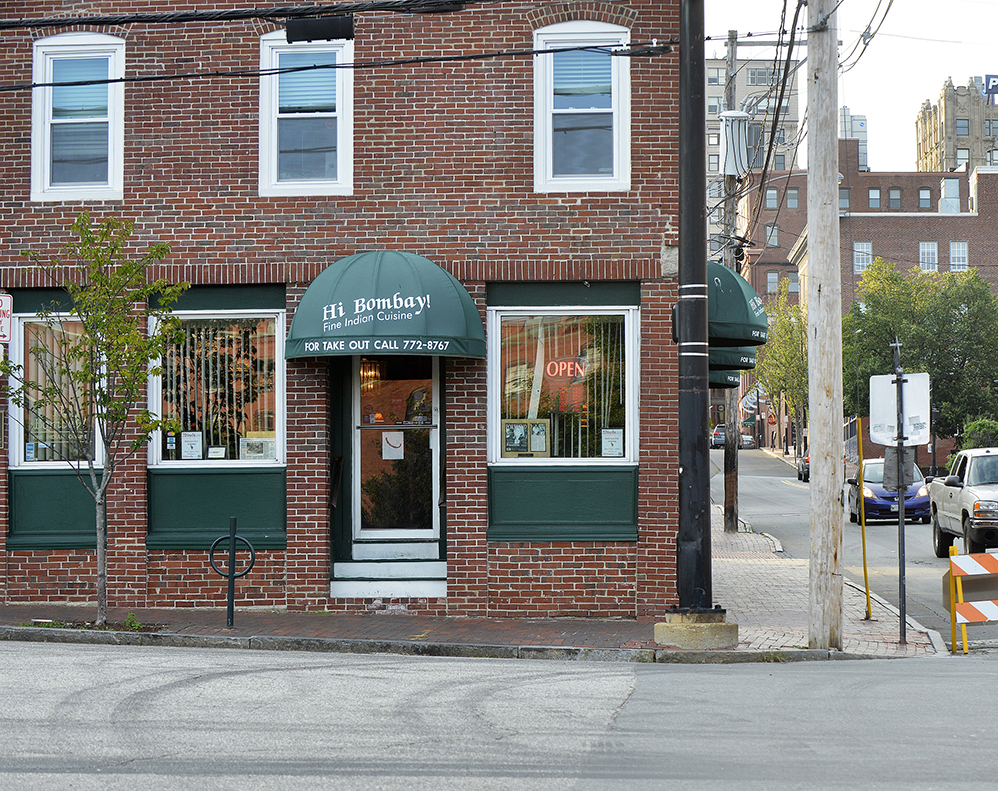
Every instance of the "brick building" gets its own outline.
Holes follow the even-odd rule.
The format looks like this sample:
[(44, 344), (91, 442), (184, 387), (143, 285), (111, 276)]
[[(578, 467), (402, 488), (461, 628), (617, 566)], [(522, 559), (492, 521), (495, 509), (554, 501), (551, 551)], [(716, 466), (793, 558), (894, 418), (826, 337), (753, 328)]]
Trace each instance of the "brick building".
[[(678, 37), (679, 2), (529, 2), (476, 5), (450, 14), (356, 13), (353, 39), (287, 43), (282, 19), (32, 26), (4, 31), (0, 82), (6, 93), (0, 128), (0, 287), (14, 297), (13, 359), (27, 361), (42, 310), (58, 295), (20, 257), (24, 250), (55, 254), (80, 210), (134, 219), (136, 249), (166, 241), (172, 252), (152, 275), (193, 284), (175, 307), (187, 337), (148, 385), (149, 409), (182, 422), (180, 435), (159, 437), (126, 467), (107, 504), (110, 606), (220, 606), (225, 583), (208, 569), (206, 549), (233, 517), (257, 550), (256, 568), (238, 583), (238, 604), (304, 610), (395, 610), (449, 614), (649, 616), (676, 602), (677, 462), (677, 361), (669, 319), (677, 291), (677, 56), (626, 57), (627, 45)], [(0, 583), (4, 601), (90, 601), (94, 590), (94, 510), (60, 453), (58, 426), (48, 434), (11, 404), (0, 488)], [(155, 3), (110, 4), (88, 3), (91, 15), (162, 11)], [(36, 2), (24, 14), (41, 20), (70, 13), (61, 2)], [(560, 53), (465, 59), (461, 56), (549, 49)], [(194, 11), (196, 4), (172, 3), (169, 11)], [(226, 384), (235, 370), (252, 379)]]

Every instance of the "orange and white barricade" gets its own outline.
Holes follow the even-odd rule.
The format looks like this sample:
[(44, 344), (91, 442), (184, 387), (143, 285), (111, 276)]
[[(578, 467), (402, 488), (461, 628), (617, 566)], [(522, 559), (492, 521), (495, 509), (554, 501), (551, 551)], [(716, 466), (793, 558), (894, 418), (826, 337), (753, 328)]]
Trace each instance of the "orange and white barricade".
[[(956, 652), (956, 626), (960, 625), (964, 655), (968, 652), (966, 624), (998, 621), (998, 599), (983, 599), (972, 601), (964, 601), (963, 579), (973, 578), (975, 583), (985, 583), (974, 586), (981, 590), (987, 590), (993, 586), (998, 593), (998, 555), (982, 554), (958, 555), (956, 547), (950, 546), (949, 607), (951, 615), (952, 636), (951, 651)], [(986, 581), (985, 577), (994, 577)]]

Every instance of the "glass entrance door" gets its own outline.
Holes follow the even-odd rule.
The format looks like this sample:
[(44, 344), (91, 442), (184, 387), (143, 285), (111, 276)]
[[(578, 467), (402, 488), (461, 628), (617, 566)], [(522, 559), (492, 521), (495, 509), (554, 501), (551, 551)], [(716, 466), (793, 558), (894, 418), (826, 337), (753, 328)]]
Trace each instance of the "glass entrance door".
[(353, 533), (355, 540), (423, 540), (439, 538), (439, 417), (437, 357), (386, 356), (355, 358), (354, 365), (354, 462)]

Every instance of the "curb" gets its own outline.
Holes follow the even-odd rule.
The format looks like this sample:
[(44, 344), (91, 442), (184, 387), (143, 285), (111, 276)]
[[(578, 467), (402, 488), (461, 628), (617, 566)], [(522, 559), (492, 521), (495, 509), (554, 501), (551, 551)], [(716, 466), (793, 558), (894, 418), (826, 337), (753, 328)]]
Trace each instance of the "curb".
[(235, 637), (162, 633), (144, 633), (27, 627), (0, 626), (0, 641), (35, 642), (94, 645), (114, 645), (314, 652), (325, 653), (388, 654), (443, 657), (488, 658), (678, 664), (784, 663), (802, 661), (879, 659), (895, 657), (877, 657), (820, 649), (784, 649), (765, 651), (717, 650), (642, 649), (546, 646), (514, 646), (417, 642), (259, 636)]

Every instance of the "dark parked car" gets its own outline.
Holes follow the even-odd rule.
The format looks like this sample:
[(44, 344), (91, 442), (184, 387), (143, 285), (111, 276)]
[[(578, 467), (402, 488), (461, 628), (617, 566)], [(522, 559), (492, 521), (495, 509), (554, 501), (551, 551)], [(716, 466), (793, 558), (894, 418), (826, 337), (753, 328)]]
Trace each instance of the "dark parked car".
[[(859, 499), (861, 490), (863, 496), (865, 516), (867, 520), (882, 519), (897, 519), (899, 508), (897, 492), (885, 490), (883, 486), (884, 470), (884, 459), (865, 460), (862, 467), (862, 488), (859, 483), (859, 476), (847, 479), (849, 486), (848, 503), (850, 522), (858, 522), (860, 509)], [(927, 485), (919, 468), (914, 466), (913, 484), (908, 488), (904, 499), (906, 520), (920, 520), (927, 524), (931, 520), (930, 502)]]
[(710, 448), (722, 448), (725, 444), (725, 427), (723, 424), (715, 427), (711, 436), (710, 443)]

